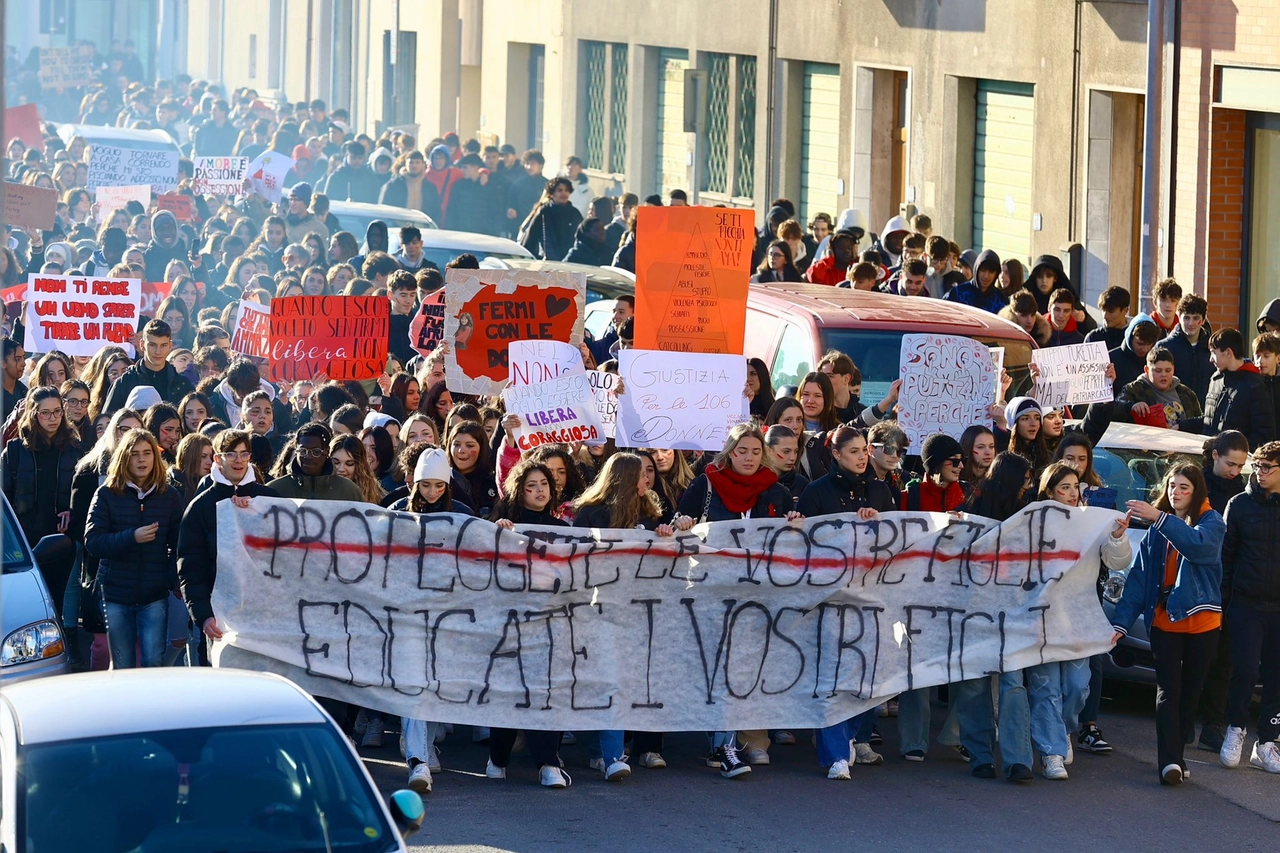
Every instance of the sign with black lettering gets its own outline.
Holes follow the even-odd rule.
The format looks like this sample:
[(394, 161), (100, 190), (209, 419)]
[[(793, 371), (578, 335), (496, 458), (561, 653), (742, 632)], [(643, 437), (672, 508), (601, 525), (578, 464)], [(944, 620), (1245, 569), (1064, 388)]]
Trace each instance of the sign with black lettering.
[(846, 514), (790, 523), (776, 518), (715, 522), (666, 539), (647, 532), (538, 527), (504, 530), (485, 520), (448, 514), (420, 515), (354, 503), (256, 498), (243, 510), (224, 500), (218, 507), (218, 572), (211, 605), (227, 635), (214, 649), (216, 665), (281, 672), (308, 691), (406, 717), (512, 728), (669, 731), (817, 727), (845, 720), (903, 691), (1106, 652), (1113, 634), (1096, 595), (1100, 546), (1119, 514), (1046, 502), (1031, 505), (1006, 522), (923, 513), (887, 513), (867, 521)]

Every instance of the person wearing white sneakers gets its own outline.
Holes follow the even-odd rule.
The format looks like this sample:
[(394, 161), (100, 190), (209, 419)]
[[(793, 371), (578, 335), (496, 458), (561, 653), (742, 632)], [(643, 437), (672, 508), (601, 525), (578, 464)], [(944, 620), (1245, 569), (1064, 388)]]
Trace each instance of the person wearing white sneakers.
[(1221, 625), (1222, 546), (1226, 527), (1222, 517), (1209, 505), (1207, 485), (1199, 465), (1178, 462), (1166, 473), (1154, 506), (1144, 501), (1128, 501), (1127, 508), (1133, 516), (1151, 522), (1112, 617), (1113, 645), (1121, 639), (1141, 613), (1148, 627), (1158, 689), (1156, 702), (1159, 776), (1162, 785), (1180, 785), (1186, 776), (1185, 745), (1191, 741), (1200, 694), (1215, 653)]
[(1241, 760), (1250, 720), (1250, 707), (1254, 686), (1260, 678), (1263, 685), (1259, 716), (1256, 722), (1257, 739), (1250, 758), (1250, 764), (1271, 773), (1280, 773), (1280, 748), (1275, 741), (1280, 737), (1280, 566), (1275, 557), (1280, 551), (1280, 442), (1269, 442), (1254, 450), (1253, 471), (1244, 493), (1234, 496), (1227, 504), (1223, 559), (1223, 587), (1230, 647), (1231, 672), (1227, 706), (1228, 729), (1220, 753), (1220, 762), (1227, 767), (1236, 767)]

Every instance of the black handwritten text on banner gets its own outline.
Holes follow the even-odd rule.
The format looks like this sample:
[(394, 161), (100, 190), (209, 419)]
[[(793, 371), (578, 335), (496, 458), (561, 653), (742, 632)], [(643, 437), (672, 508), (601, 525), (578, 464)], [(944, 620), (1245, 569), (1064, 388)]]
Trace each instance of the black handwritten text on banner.
[(534, 527), (505, 531), (486, 521), (450, 515), (412, 515), (354, 503), (256, 499), (244, 510), (225, 501), (218, 507), (219, 565), (212, 607), (228, 633), (215, 650), (217, 665), (272, 670), (286, 675), (310, 691), (408, 717), (518, 728), (688, 730), (818, 726), (846, 719), (901, 691), (1107, 651), (1111, 632), (1095, 594), (1099, 544), (1117, 516), (1113, 511), (1036, 503), (1005, 523), (918, 513), (889, 513), (866, 523), (851, 515), (816, 518), (797, 525), (766, 519), (712, 523), (672, 540), (637, 531), (597, 531)]

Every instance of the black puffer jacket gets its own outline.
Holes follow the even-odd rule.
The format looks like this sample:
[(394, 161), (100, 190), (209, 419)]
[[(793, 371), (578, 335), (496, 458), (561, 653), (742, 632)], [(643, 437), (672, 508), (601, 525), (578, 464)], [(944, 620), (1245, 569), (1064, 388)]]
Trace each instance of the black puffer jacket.
[[(605, 530), (612, 529), (611, 508), (608, 504), (597, 504), (578, 509), (574, 517), (573, 526), (578, 528), (599, 529)], [(654, 531), (665, 521), (660, 518), (654, 518), (642, 517), (635, 529)]]
[(1274, 556), (1280, 552), (1280, 495), (1269, 494), (1252, 479), (1243, 493), (1231, 499), (1227, 504), (1226, 530), (1222, 551), (1223, 573), (1223, 607), (1238, 603), (1259, 611), (1280, 612), (1280, 562)]
[(1225, 517), (1226, 507), (1230, 499), (1243, 492), (1246, 486), (1246, 477), (1238, 476), (1232, 479), (1220, 477), (1214, 473), (1212, 465), (1207, 465), (1203, 468), (1203, 472), (1208, 490), (1208, 499), (1212, 508)]
[(1185, 420), (1179, 427), (1181, 431), (1212, 436), (1226, 430), (1237, 430), (1245, 434), (1251, 448), (1256, 448), (1276, 438), (1275, 417), (1270, 393), (1256, 367), (1247, 363), (1235, 371), (1216, 371), (1211, 380), (1202, 418)]
[[(85, 534), (86, 549), (100, 559), (98, 578), (106, 603), (140, 606), (163, 600), (176, 585), (175, 556), (184, 503), (182, 495), (174, 488), (151, 492), (143, 498), (129, 485), (123, 493), (115, 493), (104, 484), (94, 493)], [(152, 542), (138, 543), (134, 537), (135, 530), (153, 523), (160, 524)]]
[(218, 546), (217, 505), (220, 501), (236, 496), (255, 497), (279, 497), (276, 491), (256, 481), (232, 485), (215, 466), (214, 483), (196, 496), (182, 516), (177, 543), (177, 575), (183, 599), (195, 624), (201, 627), (207, 619), (214, 616), (210, 602), (213, 586), (216, 579)]
[(20, 524), (33, 547), (41, 536), (53, 532), (57, 524), (56, 518), (36, 518), (38, 483), (55, 483), (54, 501), (55, 513), (69, 511), (71, 507), (71, 493), (75, 467), (80, 455), (76, 444), (49, 453), (56, 453), (56, 470), (37, 477), (36, 455), (20, 437), (9, 440), (0, 456), (0, 469), (3, 475), (3, 489)]
[(855, 475), (836, 465), (826, 475), (811, 483), (801, 496), (796, 509), (807, 517), (856, 512), (864, 508), (870, 508), (882, 513), (895, 510), (894, 498), (888, 487), (882, 481)]

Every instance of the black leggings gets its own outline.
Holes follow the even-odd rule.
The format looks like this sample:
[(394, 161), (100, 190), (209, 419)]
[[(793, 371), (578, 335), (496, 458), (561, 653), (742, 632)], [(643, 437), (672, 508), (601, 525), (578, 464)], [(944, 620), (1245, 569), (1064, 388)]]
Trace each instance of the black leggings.
[(1216, 629), (1201, 633), (1174, 633), (1151, 627), (1150, 644), (1155, 663), (1157, 685), (1156, 708), (1157, 713), (1158, 771), (1171, 764), (1177, 765), (1185, 771), (1184, 747), (1193, 732), (1201, 690), (1216, 651), (1220, 630)]
[[(539, 769), (545, 765), (560, 766), (558, 751), (562, 733), (558, 731), (525, 730), (526, 744)], [(497, 767), (504, 768), (509, 765), (512, 751), (518, 733), (515, 729), (491, 728), (489, 745), (490, 761)]]

